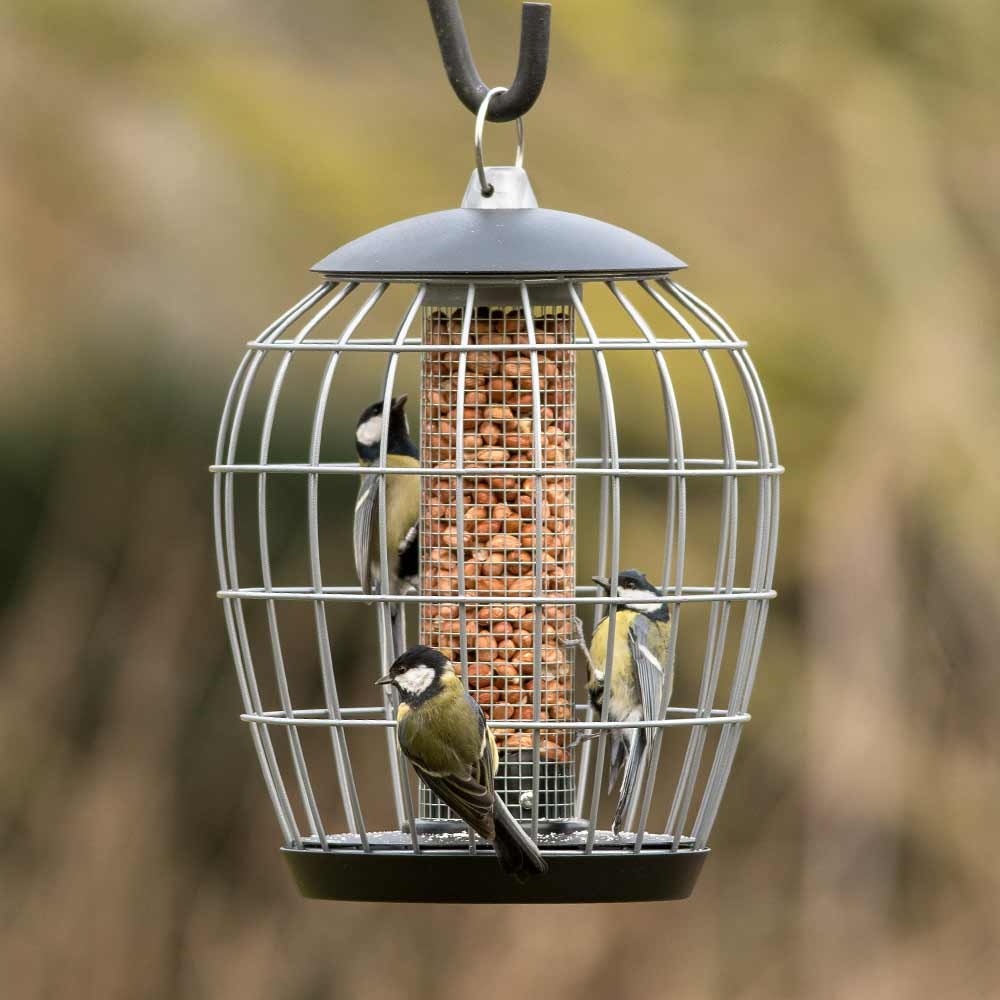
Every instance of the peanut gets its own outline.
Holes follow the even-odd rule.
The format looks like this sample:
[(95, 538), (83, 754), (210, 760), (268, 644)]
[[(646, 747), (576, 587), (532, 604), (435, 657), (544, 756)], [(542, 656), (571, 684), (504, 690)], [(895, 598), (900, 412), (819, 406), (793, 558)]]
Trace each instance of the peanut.
[(518, 536), (511, 534), (496, 534), (487, 542), (487, 549), (504, 550), (519, 549), (521, 546), (521, 541)]
[(491, 466), (502, 465), (508, 462), (510, 458), (510, 454), (506, 449), (497, 447), (478, 448), (472, 457), (475, 464), (483, 466)]
[(477, 433), (484, 443), (488, 445), (495, 445), (499, 443), (503, 436), (501, 429), (497, 424), (489, 421), (484, 421), (477, 426)]
[(485, 418), (489, 421), (500, 424), (504, 424), (512, 422), (514, 418), (513, 412), (508, 406), (498, 405), (487, 406), (484, 412)]

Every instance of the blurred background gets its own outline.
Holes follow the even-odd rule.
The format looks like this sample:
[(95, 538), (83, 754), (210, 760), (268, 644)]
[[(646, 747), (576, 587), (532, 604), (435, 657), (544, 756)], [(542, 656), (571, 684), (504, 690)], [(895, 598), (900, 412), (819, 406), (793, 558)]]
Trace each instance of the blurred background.
[[(0, 489), (0, 965), (9, 998), (285, 998), (620, 994), (688, 998), (993, 997), (1000, 994), (1000, 868), (992, 849), (1000, 819), (1000, 584), (996, 570), (1000, 528), (998, 352), (1000, 9), (985, 0), (774, 0), (748, 5), (689, 0), (556, 3), (549, 84), (528, 121), (528, 167), (542, 204), (611, 220), (663, 244), (690, 264), (682, 281), (721, 310), (749, 342), (774, 410), (785, 475), (777, 585), (752, 712), (701, 881), (691, 901), (626, 907), (458, 908), (303, 902), (277, 854), (278, 832), (243, 724), (216, 591), (208, 469), (224, 395), (245, 343), (316, 283), (306, 269), (338, 244), (397, 218), (457, 205), (472, 166), (472, 119), (449, 91), (423, 3), (297, 0), (7, 0), (0, 11), (0, 303)], [(465, 0), (464, 12), (483, 79), (509, 83), (517, 53), (518, 3)], [(373, 394), (362, 384), (334, 403), (348, 455), (355, 413)], [(512, 129), (495, 125), (487, 136), (493, 163), (509, 158)], [(716, 418), (705, 408), (683, 414), (693, 433)], [(367, 633), (351, 647), (360, 659), (372, 655)]]

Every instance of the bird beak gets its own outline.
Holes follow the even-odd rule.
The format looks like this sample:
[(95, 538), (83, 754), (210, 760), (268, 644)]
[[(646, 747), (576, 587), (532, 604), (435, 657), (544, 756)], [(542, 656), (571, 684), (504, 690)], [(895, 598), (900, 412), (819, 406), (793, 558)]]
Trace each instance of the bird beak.
[(408, 394), (403, 394), (393, 399), (391, 408), (394, 410), (399, 411), (403, 410), (408, 400)]
[(373, 683), (377, 686), (382, 686), (394, 683), (391, 675), (384, 675)]
[(597, 583), (605, 592), (606, 594), (610, 595), (611, 591), (611, 587), (609, 582), (606, 578), (596, 577), (592, 577), (593, 582)]

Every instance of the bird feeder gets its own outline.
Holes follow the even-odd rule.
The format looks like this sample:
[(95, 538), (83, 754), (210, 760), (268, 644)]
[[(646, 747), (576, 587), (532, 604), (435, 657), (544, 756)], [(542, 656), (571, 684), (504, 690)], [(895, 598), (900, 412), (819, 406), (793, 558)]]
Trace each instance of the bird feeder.
[[(781, 469), (767, 403), (744, 343), (717, 312), (676, 280), (684, 262), (634, 233), (585, 216), (539, 208), (523, 164), (523, 114), (536, 99), (546, 72), (549, 7), (525, 4), (518, 78), (510, 89), (485, 87), (474, 69), (456, 3), (429, 1), (442, 52), (458, 97), (476, 112), (476, 164), (460, 207), (396, 222), (342, 246), (314, 266), (321, 283), (249, 344), (224, 406), (213, 471), (220, 590), (247, 723), (281, 833), (283, 851), (304, 896), (329, 899), (461, 902), (586, 902), (685, 898), (696, 883), (745, 723), (771, 598)], [(348, 607), (354, 631), (370, 625), (379, 643), (364, 690), (394, 659), (388, 607), (411, 609), (409, 641), (438, 647), (452, 660), (495, 731), (501, 759), (495, 788), (547, 857), (549, 873), (522, 886), (502, 876), (489, 846), (481, 843), (414, 777), (395, 746), (392, 694), (353, 705), (345, 701), (347, 670), (330, 616)], [(611, 579), (637, 565), (661, 586), (673, 620), (667, 665), (690, 704), (670, 704), (665, 693), (656, 716), (636, 723), (650, 730), (649, 755), (626, 830), (615, 835), (603, 826), (612, 798), (603, 789), (612, 721), (586, 704), (569, 640), (575, 615), (592, 624), (622, 603), (590, 583), (592, 574)], [(329, 480), (368, 474), (420, 476), (420, 587), (414, 594), (362, 593), (341, 554), (332, 577), (326, 536), (353, 511), (329, 512), (319, 499)], [(402, 391), (397, 369), (410, 354), (419, 356), (419, 467), (401, 470), (387, 464), (385, 434), (375, 466), (322, 458), (323, 430), (339, 406), (343, 361), (360, 354), (381, 358), (381, 377), (369, 396), (389, 402)], [(274, 423), (290, 366), (309, 351), (324, 358), (312, 419), (302, 423), (299, 461), (271, 459)], [(268, 491), (275, 479), (302, 483), (305, 503), (295, 525), (309, 558), (303, 579), (278, 583), (271, 568)], [(321, 703), (296, 703), (280, 619), (286, 607), (311, 608)], [(719, 454), (701, 455), (687, 443), (677, 388), (681, 365), (703, 378), (718, 426)], [(637, 390), (614, 375), (626, 353), (633, 371), (645, 363), (656, 394), (643, 402), (642, 425), (663, 427), (655, 454), (629, 455), (623, 450)], [(482, 158), (485, 121), (518, 121), (518, 155), (513, 167), (487, 167)], [(377, 304), (397, 285), (411, 290), (391, 335), (378, 337), (371, 318)], [(634, 488), (641, 490), (648, 545), (623, 550)], [(248, 399), (264, 384), (267, 402), (250, 462), (245, 458)], [(321, 782), (304, 743), (322, 732), (332, 780)], [(359, 761), (359, 742), (375, 728), (386, 732), (382, 762)], [(260, 578), (249, 578), (238, 556), (245, 535), (259, 552)], [(696, 529), (713, 555), (687, 580)], [(394, 828), (375, 829), (370, 812), (390, 798)], [(257, 488), (247, 512), (235, 498), (247, 480)], [(358, 777), (375, 767), (383, 776), (374, 789)], [(586, 303), (600, 292), (606, 300), (599, 319)], [(357, 414), (349, 408), (335, 417), (352, 427)], [(247, 619), (262, 610), (262, 627), (255, 631)], [(274, 703), (261, 691), (266, 670)], [(583, 450), (584, 426), (596, 444)]]

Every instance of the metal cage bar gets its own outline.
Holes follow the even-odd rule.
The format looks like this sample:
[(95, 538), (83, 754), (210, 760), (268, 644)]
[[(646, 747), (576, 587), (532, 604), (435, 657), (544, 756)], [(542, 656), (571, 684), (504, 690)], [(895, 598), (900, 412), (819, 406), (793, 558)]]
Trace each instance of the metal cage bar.
[[(498, 342), (479, 342), (465, 346), (426, 344), (419, 339), (408, 339), (399, 344), (383, 339), (359, 340), (340, 348), (337, 342), (317, 338), (305, 343), (297, 343), (293, 340), (277, 340), (264, 345), (251, 341), (246, 345), (260, 351), (305, 352), (326, 352), (336, 350), (340, 353), (383, 353), (390, 347), (398, 353), (415, 353), (423, 355), (442, 353), (535, 353), (550, 350), (552, 345), (545, 344), (527, 345)], [(733, 353), (747, 347), (747, 343), (742, 341), (728, 342), (698, 339), (694, 342), (684, 339), (671, 339), (655, 338), (651, 341), (637, 338), (616, 338), (603, 341), (600, 348), (604, 351), (647, 351), (651, 349), (677, 351), (715, 351)], [(560, 350), (590, 353), (594, 345), (586, 338), (580, 338), (560, 346)]]
[[(214, 475), (213, 500), (217, 561), (221, 588), (239, 588), (238, 582), (232, 473)], [(229, 464), (233, 462), (248, 395), (264, 356), (249, 349), (238, 369), (225, 403), (216, 447), (216, 464), (220, 463), (225, 455)], [(267, 788), (286, 843), (296, 845), (301, 844), (301, 837), (268, 732), (252, 725), (251, 732)], [(245, 710), (262, 710), (240, 599), (224, 598), (224, 615)], [(334, 287), (334, 282), (324, 282), (284, 314), (261, 334), (258, 343), (265, 343), (279, 336), (327, 295)]]
[[(314, 717), (296, 712), (295, 716), (290, 718), (276, 713), (244, 713), (240, 716), (244, 721), (257, 722), (267, 725), (286, 726), (303, 726), (334, 729), (359, 728), (397, 728), (396, 720), (349, 718), (342, 711), (341, 718)], [(511, 728), (528, 731), (553, 731), (565, 729), (584, 732), (590, 730), (605, 731), (621, 727), (620, 723), (612, 721), (515, 720), (488, 721), (487, 726), (493, 730)], [(703, 717), (692, 715), (686, 717), (645, 720), (639, 720), (628, 723), (628, 728), (642, 728), (655, 730), (673, 728), (695, 728), (707, 726), (727, 726), (748, 721), (750, 714), (736, 715), (726, 714), (725, 710), (715, 710), (719, 714)], [(376, 706), (355, 710), (355, 717), (362, 713), (377, 714), (381, 709)]]
[[(723, 477), (721, 521), (715, 573), (715, 589), (721, 594), (732, 593), (735, 571), (739, 505), (737, 482), (733, 475)], [(703, 715), (710, 710), (717, 686), (731, 609), (730, 600), (712, 605), (710, 616), (698, 702), (698, 712)], [(706, 735), (704, 730), (694, 730), (686, 750), (679, 781), (667, 820), (667, 830), (675, 833), (672, 849), (676, 851), (680, 844), (698, 775)], [(731, 472), (736, 466), (736, 450), (727, 401), (713, 360), (706, 353), (700, 353), (711, 383), (719, 418), (725, 467)], [(639, 284), (661, 308), (696, 342), (701, 340), (696, 331), (681, 314), (644, 281)]]
[[(607, 473), (599, 479), (600, 486), (598, 528), (599, 545), (598, 550), (598, 575), (606, 578), (608, 571), (608, 539), (610, 519), (610, 497), (611, 477)], [(592, 750), (591, 741), (583, 743), (579, 770), (580, 774), (575, 806), (576, 816), (583, 816), (584, 798), (588, 785), (590, 761)], [(600, 407), (600, 435), (602, 454), (599, 461), (602, 469), (610, 469), (610, 448), (606, 410)], [(594, 605), (591, 626), (595, 630), (601, 616), (601, 605)], [(588, 703), (586, 709), (586, 719), (589, 723), (594, 720), (595, 714), (592, 706)], [(595, 779), (595, 788), (599, 789), (601, 778), (599, 774)]]
[[(605, 421), (611, 479), (609, 580), (616, 581), (620, 571), (621, 507), (620, 481), (616, 474), (619, 467), (619, 444), (613, 396), (606, 360), (599, 346), (600, 342), (589, 316), (583, 305), (581, 291), (578, 286), (570, 285), (571, 298), (588, 336), (596, 347), (593, 354), (598, 383), (598, 393)], [(596, 839), (598, 815), (600, 800), (599, 787), (603, 777), (607, 740), (606, 728), (612, 699), (608, 696), (603, 699), (600, 720), (602, 724), (595, 756), (594, 779), (587, 830), (586, 853), (592, 853)], [(613, 605), (608, 604), (609, 619), (604, 676), (610, 681), (617, 623), (615, 615), (610, 613)]]
[[(389, 755), (395, 783), (394, 788), (397, 804), (402, 800), (402, 813), (409, 827), (411, 842), (414, 852), (419, 853), (420, 847), (414, 809), (408, 781), (404, 784), (402, 776), (405, 765), (398, 747), (389, 746)], [(379, 508), (383, 513), (378, 519), (379, 547), (379, 591), (384, 594), (389, 579), (386, 504), (386, 473), (379, 473)], [(396, 342), (404, 340), (421, 308), (427, 289), (422, 284), (412, 300), (397, 331)], [(387, 362), (382, 401), (384, 414), (390, 412), (399, 354), (392, 349)], [(379, 446), (379, 466), (387, 467), (388, 441), (390, 421), (383, 418)], [(382, 637), (394, 640), (398, 631), (388, 621), (389, 604), (381, 604), (378, 609), (382, 620)], [(405, 605), (398, 605), (397, 615), (400, 621), (398, 632), (405, 641)], [(382, 645), (382, 673), (387, 672), (391, 659)], [(395, 696), (386, 691), (384, 695), (391, 703), (395, 703)]]
[[(668, 517), (663, 589), (668, 590), (668, 573), (671, 561), (675, 508), (677, 520), (677, 558), (674, 592), (682, 592), (686, 550), (687, 512), (686, 478), (669, 479), (677, 495), (672, 498), (677, 507), (668, 504)], [(671, 453), (676, 467), (683, 471), (686, 467), (679, 409), (673, 382), (661, 353), (658, 349), (654, 355), (660, 380)], [(662, 745), (662, 730), (655, 730), (648, 756), (648, 779), (642, 796), (634, 850), (641, 850), (649, 814)], [(663, 717), (671, 696), (680, 624), (681, 605), (675, 603), (672, 607), (672, 625), (658, 705), (657, 717)], [(656, 340), (652, 330), (629, 299), (623, 294), (615, 283), (609, 283), (612, 292), (646, 339), (651, 343)], [(638, 795), (627, 819), (627, 828), (632, 829), (635, 825), (635, 806), (639, 806), (640, 798)], [(681, 831), (674, 827), (673, 849), (678, 847)], [(642, 790), (642, 775), (637, 786)]]
[[(288, 729), (289, 745), (297, 783), (309, 820), (311, 834), (326, 848), (325, 829), (312, 785), (298, 732), (293, 728)], [(268, 630), (280, 702), (286, 713), (291, 713), (291, 699), (280, 638), (275, 600), (267, 600), (266, 607)], [(286, 375), (295, 354), (287, 353), (281, 358), (275, 373), (265, 412), (261, 434), (260, 461), (263, 466), (267, 464), (277, 406)], [(273, 587), (272, 579), (267, 510), (267, 472), (261, 472), (258, 478), (258, 530), (263, 586), (269, 590)], [(347, 283), (296, 333), (295, 342), (300, 342), (342, 302), (356, 289), (356, 283)]]
[[(379, 603), (392, 602), (426, 604), (454, 603), (454, 595), (391, 595), (363, 593), (358, 587), (325, 586), (321, 589), (302, 587), (277, 587), (271, 590), (255, 587), (217, 591), (219, 598), (238, 598), (244, 600), (267, 600), (272, 598), (281, 600), (315, 602)], [(534, 606), (557, 603), (573, 603), (577, 605), (603, 607), (610, 602), (605, 594), (595, 595), (593, 587), (577, 587), (577, 595), (572, 601), (533, 596), (468, 595), (465, 602), (470, 605), (519, 604)], [(713, 587), (686, 586), (681, 594), (671, 594), (667, 603), (709, 603), (732, 600), (748, 602), (773, 599), (776, 595), (773, 590), (754, 590), (747, 588), (734, 587), (732, 593), (718, 594)]]
[[(324, 602), (315, 598), (323, 592), (319, 534), (318, 489), (318, 476), (314, 473), (307, 476), (307, 515), (314, 616), (324, 693), (328, 713), (332, 719), (340, 719), (340, 704), (333, 666), (332, 650)], [(345, 735), (340, 728), (331, 729), (331, 738), (342, 801), (350, 832), (359, 836), (362, 847), (367, 853), (370, 849)], [(311, 464), (318, 463), (322, 439), (322, 431), (332, 383), (341, 355), (333, 352), (328, 360), (322, 377), (315, 410), (310, 439), (309, 456)], [(341, 339), (346, 344), (386, 291), (387, 284), (378, 284), (342, 331)]]
[[(470, 470), (447, 466), (433, 467), (422, 466), (399, 468), (387, 466), (367, 466), (354, 463), (274, 463), (267, 465), (251, 463), (221, 463), (211, 465), (211, 471), (216, 472), (257, 474), (261, 472), (293, 474), (337, 475), (382, 474), (427, 476), (431, 475), (454, 476)], [(714, 460), (700, 460), (705, 467), (696, 467), (699, 460), (689, 459), (685, 469), (676, 468), (669, 459), (663, 468), (649, 467), (657, 460), (633, 458), (632, 462), (645, 464), (631, 466), (622, 463), (614, 472), (613, 479), (632, 478), (720, 478)], [(518, 476), (534, 476), (541, 474), (578, 477), (583, 476), (609, 477), (609, 467), (603, 465), (593, 466), (588, 463), (602, 460), (584, 459), (578, 465), (561, 467), (518, 467)], [(765, 478), (783, 474), (784, 468), (776, 465), (764, 468), (744, 463), (725, 470), (725, 476), (752, 478)], [(474, 471), (478, 477), (498, 477), (509, 471), (507, 466), (477, 466)]]
[[(476, 292), (475, 285), (471, 284), (467, 287), (463, 311), (459, 345), (462, 349), (458, 359), (455, 414), (456, 466), (461, 468), (465, 465), (464, 442), (466, 378), (469, 355), (467, 349), (469, 342)], [(459, 651), (463, 672), (467, 671), (469, 662), (468, 637), (468, 608), (463, 598), (468, 594), (466, 588), (464, 539), (465, 535), (465, 502), (458, 502), (456, 506), (456, 531), (459, 548), (457, 564), (457, 574), (459, 630)], [(456, 475), (456, 496), (465, 499), (465, 473)], [(475, 854), (478, 837), (472, 827), (467, 825), (470, 853)]]
[[(766, 478), (760, 482), (754, 556), (750, 586), (762, 585), (770, 589), (773, 575), (777, 541), (778, 487), (776, 478)], [(730, 704), (748, 705), (754, 677), (762, 645), (768, 602), (759, 600), (747, 605)], [(695, 823), (695, 843), (705, 845), (714, 822), (739, 741), (741, 725), (724, 727), (709, 780)], [(751, 409), (760, 465), (778, 465), (777, 447), (773, 424), (758, 376), (746, 352), (742, 350), (733, 356)], [(667, 291), (684, 304), (719, 337), (735, 339), (735, 334), (722, 317), (694, 295), (675, 282), (667, 280), (661, 283)]]
[[(541, 393), (538, 352), (532, 351), (529, 356), (532, 405), (532, 453), (534, 465), (540, 469), (543, 464), (542, 443)], [(536, 592), (544, 593), (543, 566), (543, 525), (544, 480), (541, 473), (535, 476), (534, 514), (535, 522), (533, 564)], [(542, 630), (544, 605), (536, 610), (533, 623), (532, 700), (533, 719), (538, 720), (541, 715), (542, 677)], [(537, 729), (532, 732), (531, 763), (531, 792), (533, 804), (539, 803), (541, 733)], [(522, 282), (520, 292), (529, 348), (537, 346), (531, 302), (527, 285)], [(531, 837), (538, 842), (538, 807), (531, 809)]]

